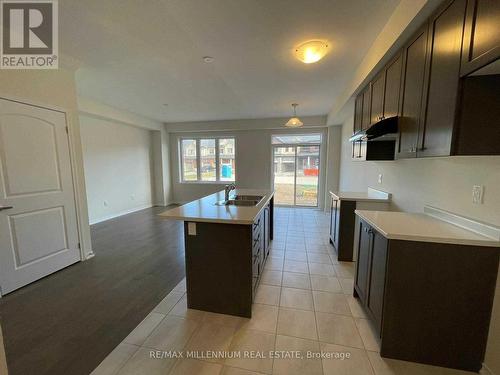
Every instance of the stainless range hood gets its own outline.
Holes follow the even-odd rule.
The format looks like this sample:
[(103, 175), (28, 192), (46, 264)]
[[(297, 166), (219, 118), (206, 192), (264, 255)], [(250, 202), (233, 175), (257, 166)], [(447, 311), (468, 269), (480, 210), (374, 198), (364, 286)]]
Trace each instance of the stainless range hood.
[(394, 137), (398, 131), (398, 116), (392, 116), (394, 117), (385, 118), (374, 124), (365, 130), (361, 130), (352, 135), (349, 139), (350, 142), (366, 141), (374, 140), (381, 137), (386, 140), (390, 136)]

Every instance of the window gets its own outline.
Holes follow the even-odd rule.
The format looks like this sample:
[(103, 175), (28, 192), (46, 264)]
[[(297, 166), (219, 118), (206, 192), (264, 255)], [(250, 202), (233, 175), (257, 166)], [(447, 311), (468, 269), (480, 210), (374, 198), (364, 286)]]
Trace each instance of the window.
[(321, 144), (321, 134), (313, 134), (308, 134), (286, 135), (288, 134), (280, 135), (272, 135), (272, 145), (282, 145), (305, 144)]
[(180, 164), (181, 168), (181, 178), (183, 182), (230, 182), (235, 181), (236, 176), (235, 169), (235, 138), (204, 138), (202, 139), (184, 139), (180, 140), (181, 156)]

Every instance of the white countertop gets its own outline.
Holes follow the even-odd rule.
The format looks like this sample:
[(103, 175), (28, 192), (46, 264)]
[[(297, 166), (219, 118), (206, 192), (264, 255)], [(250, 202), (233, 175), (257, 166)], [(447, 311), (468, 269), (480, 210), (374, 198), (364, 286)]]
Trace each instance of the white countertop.
[(370, 188), (368, 188), (367, 192), (334, 192), (330, 191), (330, 193), (334, 198), (342, 200), (357, 201), (380, 202), (387, 202), (387, 203), (391, 201), (391, 194), (385, 192)]
[(252, 224), (258, 215), (274, 195), (274, 191), (267, 190), (245, 189), (236, 189), (231, 192), (230, 197), (238, 194), (243, 195), (262, 195), (265, 197), (255, 206), (235, 206), (231, 205), (223, 206), (215, 205), (215, 203), (224, 200), (224, 190), (193, 201), (178, 207), (172, 208), (158, 215), (164, 218), (195, 222), (211, 222), (231, 224)]
[(360, 218), (364, 220), (385, 237), (389, 239), (455, 244), (481, 246), (500, 247), (500, 241), (471, 231), (423, 213), (412, 213), (385, 211), (376, 211), (356, 210), (355, 212)]

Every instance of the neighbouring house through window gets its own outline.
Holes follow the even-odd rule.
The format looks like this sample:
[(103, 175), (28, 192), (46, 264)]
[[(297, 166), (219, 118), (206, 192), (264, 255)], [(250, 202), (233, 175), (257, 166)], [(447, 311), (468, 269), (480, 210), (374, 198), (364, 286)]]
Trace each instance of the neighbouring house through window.
[(236, 177), (235, 164), (235, 138), (202, 138), (198, 139), (180, 139), (180, 152), (181, 158), (180, 162), (182, 182), (234, 182)]

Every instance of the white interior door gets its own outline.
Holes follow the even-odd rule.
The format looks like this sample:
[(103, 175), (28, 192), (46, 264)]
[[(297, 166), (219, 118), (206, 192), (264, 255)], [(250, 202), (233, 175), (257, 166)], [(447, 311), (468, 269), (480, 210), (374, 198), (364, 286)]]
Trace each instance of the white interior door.
[(0, 99), (0, 285), (3, 295), (10, 292), (80, 260), (76, 215), (76, 211), (65, 114), (60, 112), (2, 99)]

